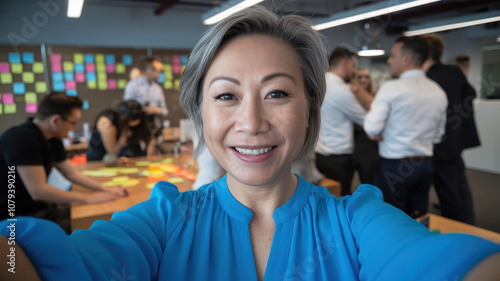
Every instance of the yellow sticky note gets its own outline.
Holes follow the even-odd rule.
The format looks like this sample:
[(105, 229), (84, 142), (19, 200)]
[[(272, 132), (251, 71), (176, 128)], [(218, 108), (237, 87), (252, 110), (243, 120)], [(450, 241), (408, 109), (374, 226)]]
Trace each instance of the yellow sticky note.
[(134, 174), (139, 172), (140, 170), (137, 168), (130, 168), (121, 167), (117, 168), (117, 170), (119, 173), (126, 174)]
[(4, 113), (7, 114), (15, 114), (17, 112), (16, 105), (17, 104), (4, 104)]
[(173, 88), (173, 84), (171, 80), (166, 80), (164, 83), (164, 88), (167, 89), (171, 89)]
[[(139, 184), (140, 181), (138, 180), (131, 180), (124, 182), (120, 182), (119, 185), (121, 185), (123, 187), (129, 187), (134, 186), (138, 184)], [(116, 185), (116, 182), (115, 183)]]
[(97, 85), (96, 81), (87, 81), (87, 85), (88, 89), (96, 89)]
[(149, 189), (153, 189), (153, 188), (155, 184), (156, 183), (148, 183), (147, 185), (146, 183), (146, 188)]
[(125, 73), (126, 69), (125, 65), (122, 63), (116, 63), (115, 68), (116, 73), (120, 73), (121, 74)]
[(136, 164), (134, 165), (139, 166), (149, 166), (151, 162), (147, 161), (138, 161), (134, 163)]
[(116, 177), (112, 179), (114, 182), (123, 182), (129, 180), (129, 177), (127, 176), (124, 176), (120, 177)]
[(37, 101), (37, 97), (36, 93), (30, 92), (26, 92), (25, 97), (25, 102), (28, 103), (35, 103), (36, 105)]
[(20, 63), (12, 63), (11, 66), (11, 72), (17, 74), (21, 74), (23, 71), (23, 65)]
[(44, 66), (42, 62), (34, 62), (32, 68), (34, 73), (43, 73), (44, 71)]
[(13, 82), (12, 78), (12, 74), (10, 73), (0, 73), (0, 82), (3, 84), (11, 84)]
[(178, 90), (179, 88), (180, 81), (181, 80), (177, 79), (175, 81), (175, 89)]
[(74, 63), (83, 63), (84, 61), (84, 55), (81, 53), (76, 53), (73, 55)]
[(98, 82), (105, 82), (107, 79), (107, 74), (105, 73), (97, 73), (97, 78)]
[(47, 91), (47, 86), (45, 82), (36, 82), (35, 85), (35, 92), (38, 93), (46, 93)]
[(173, 163), (174, 162), (174, 158), (167, 158), (163, 160), (162, 163)]
[(96, 53), (95, 58), (96, 63), (104, 63), (104, 54), (97, 54)]
[(107, 90), (107, 82), (105, 81), (98, 81), (97, 86), (98, 89), (101, 90)]
[(63, 63), (63, 70), (66, 72), (73, 72), (74, 70), (74, 66), (73, 62), (65, 61)]
[(100, 63), (96, 65), (96, 70), (98, 74), (101, 73), (107, 74), (106, 73), (106, 65), (102, 63)]
[(176, 177), (172, 177), (174, 178), (169, 178), (168, 182), (169, 180), (169, 182), (174, 184), (176, 183), (180, 183), (184, 182), (184, 179), (182, 178)]
[(117, 82), (117, 88), (120, 89), (124, 89), (126, 85), (126, 80), (124, 79), (119, 79)]
[(30, 72), (24, 72), (22, 75), (22, 81), (25, 83), (34, 83), (35, 77), (34, 78), (34, 73)]

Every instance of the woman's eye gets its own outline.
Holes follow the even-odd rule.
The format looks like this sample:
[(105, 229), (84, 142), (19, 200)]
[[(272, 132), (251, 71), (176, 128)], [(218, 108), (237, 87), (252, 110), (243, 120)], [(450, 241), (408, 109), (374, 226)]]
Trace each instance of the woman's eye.
[(235, 96), (233, 94), (223, 93), (225, 94), (221, 94), (215, 97), (216, 100), (231, 100), (235, 99)]
[(289, 96), (289, 94), (283, 91), (275, 91), (271, 92), (268, 96), (270, 98), (276, 99), (280, 98), (284, 98)]

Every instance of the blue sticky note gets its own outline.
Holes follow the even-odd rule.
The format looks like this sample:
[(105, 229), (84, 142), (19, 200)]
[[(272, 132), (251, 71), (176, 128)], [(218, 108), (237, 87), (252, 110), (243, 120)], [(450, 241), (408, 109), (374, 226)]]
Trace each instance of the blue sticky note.
[(62, 82), (63, 80), (63, 74), (60, 72), (53, 72), (52, 74), (52, 78), (54, 82)]
[(123, 54), (122, 60), (123, 64), (127, 65), (131, 65), (132, 63), (132, 56), (130, 55), (125, 54), (124, 56)]
[(24, 83), (16, 82), (17, 83), (13, 83), (13, 90), (14, 94), (25, 94), (26, 90), (25, 88), (25, 84)]
[(162, 72), (159, 77), (158, 79), (158, 83), (163, 83), (165, 80), (165, 74), (166, 73)]
[(62, 80), (58, 81), (55, 81), (54, 79), (53, 84), (53, 90), (56, 91), (63, 91), (65, 88), (64, 84)]
[(96, 76), (95, 72), (88, 72), (90, 73), (86, 73), (86, 77), (87, 79), (85, 80), (90, 81), (96, 81), (97, 79), (96, 80)]
[(72, 72), (64, 72), (64, 79), (67, 81), (71, 81), (75, 80), (74, 77), (74, 73)]
[(34, 63), (34, 54), (31, 52), (23, 52), (22, 57), (23, 63), (27, 64), (31, 64)]
[(66, 92), (67, 96), (77, 96), (77, 91), (74, 89), (68, 89)]
[(84, 54), (84, 60), (86, 64), (90, 64), (94, 63), (94, 55), (92, 54)]
[(187, 57), (186, 55), (182, 55), (180, 58), (180, 61), (182, 65), (186, 65), (187, 63)]
[(82, 105), (82, 109), (87, 110), (89, 109), (89, 102), (88, 100), (84, 100)]
[(21, 57), (19, 53), (9, 53), (8, 56), (9, 58), (9, 62), (12, 63), (21, 63)]
[(84, 64), (79, 63), (75, 63), (74, 65), (74, 69), (76, 73), (83, 73), (85, 68), (84, 65)]
[(108, 64), (114, 64), (115, 62), (115, 56), (111, 54), (107, 54), (105, 57), (105, 63)]

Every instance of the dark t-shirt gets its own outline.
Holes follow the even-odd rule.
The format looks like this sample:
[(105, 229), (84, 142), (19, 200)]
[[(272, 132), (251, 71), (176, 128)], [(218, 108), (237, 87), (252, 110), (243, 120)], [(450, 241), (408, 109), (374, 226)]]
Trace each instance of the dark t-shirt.
[[(64, 161), (66, 158), (64, 147), (61, 140), (56, 138), (46, 140), (42, 132), (33, 122), (33, 118), (29, 118), (25, 123), (7, 130), (0, 138), (0, 219), (4, 219), (9, 218), (9, 203), (13, 203), (15, 216), (35, 216), (40, 217), (44, 210), (50, 209), (51, 205), (45, 202), (33, 200), (26, 189), (18, 173), (18, 166), (43, 166), (47, 177), (50, 172), (54, 163)], [(15, 190), (15, 197), (8, 201), (9, 187), (9, 181), (14, 182)], [(9, 177), (9, 172), (13, 165), (16, 172)], [(12, 175), (16, 176), (13, 179)]]

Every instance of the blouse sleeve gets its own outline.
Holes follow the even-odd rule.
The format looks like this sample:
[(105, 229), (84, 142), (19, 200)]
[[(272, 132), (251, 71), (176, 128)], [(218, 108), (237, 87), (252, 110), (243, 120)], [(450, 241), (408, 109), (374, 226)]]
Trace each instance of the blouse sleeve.
[[(16, 242), (21, 246), (43, 280), (62, 280), (69, 277), (73, 280), (134, 280), (156, 280), (159, 266), (165, 245), (170, 235), (183, 219), (183, 209), (176, 207), (176, 202), (181, 195), (175, 186), (165, 182), (160, 182), (155, 185), (150, 199), (132, 207), (125, 211), (115, 213), (110, 221), (97, 220), (88, 230), (76, 230), (72, 235), (68, 236), (54, 223), (40, 219), (23, 217), (17, 219), (15, 231)], [(7, 237), (11, 234), (7, 227), (11, 222), (3, 220), (0, 224), (0, 234)]]
[(382, 195), (379, 189), (370, 185), (361, 185), (352, 197), (347, 198), (345, 204), (345, 212), (358, 248), (358, 257), (360, 264), (360, 280), (461, 280), (471, 268), (483, 259), (495, 253), (500, 252), (500, 245), (475, 236), (462, 234), (435, 234), (429, 231), (426, 227), (412, 219), (398, 209), (382, 201)]

